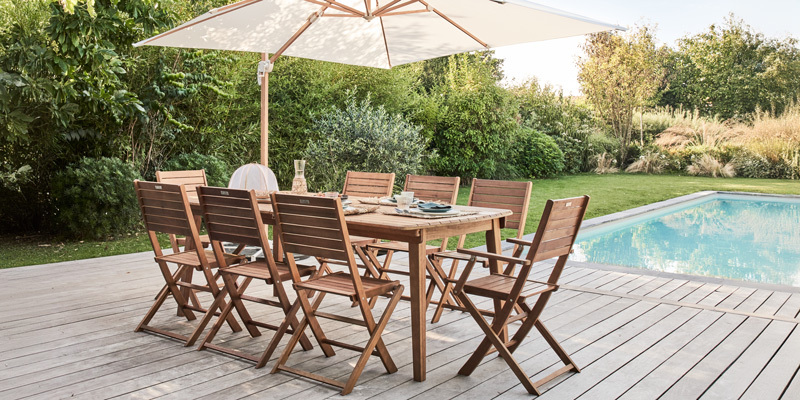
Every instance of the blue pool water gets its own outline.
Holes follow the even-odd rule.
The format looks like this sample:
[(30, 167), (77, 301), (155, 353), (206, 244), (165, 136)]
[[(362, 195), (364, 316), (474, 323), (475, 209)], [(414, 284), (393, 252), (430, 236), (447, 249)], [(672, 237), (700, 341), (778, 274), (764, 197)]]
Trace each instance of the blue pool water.
[(749, 281), (800, 286), (800, 198), (723, 194), (714, 194), (631, 218), (608, 223), (581, 231), (576, 243), (572, 260), (627, 266), (675, 273), (721, 277)]

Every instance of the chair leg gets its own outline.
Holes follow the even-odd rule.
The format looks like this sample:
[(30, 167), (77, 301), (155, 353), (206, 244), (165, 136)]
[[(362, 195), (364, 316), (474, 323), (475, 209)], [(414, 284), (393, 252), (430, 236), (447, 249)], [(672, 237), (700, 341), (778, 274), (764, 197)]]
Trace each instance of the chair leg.
[(504, 341), (498, 336), (498, 332), (501, 332), (505, 326), (505, 322), (510, 314), (509, 307), (504, 307), (504, 310), (499, 313), (491, 325), (485, 320), (478, 309), (465, 293), (461, 292), (459, 296), (465, 305), (467, 310), (479, 326), (485, 332), (486, 337), (481, 343), (473, 354), (458, 372), (459, 375), (470, 375), (475, 369), (488, 352), (490, 346), (494, 346), (500, 356), (508, 365), (528, 392), (537, 396), (541, 394), (513, 357), (512, 353), (506, 346)]
[(444, 288), (440, 290), (442, 294), (432, 317), (431, 323), (437, 323), (440, 319), (445, 306), (445, 304), (450, 304), (454, 303), (458, 306), (464, 308), (464, 305), (457, 296), (454, 297), (452, 291), (456, 275), (458, 271), (458, 260), (453, 260), (449, 273), (445, 274), (440, 262), (438, 265), (437, 271), (441, 276)]
[(165, 280), (168, 290), (161, 292), (149, 310), (134, 331), (137, 332), (142, 331), (148, 324), (163, 304), (170, 293), (177, 304), (179, 309), (183, 310), (184, 317), (191, 321), (197, 318), (194, 314), (187, 306), (188, 305), (179, 288), (175, 283), (178, 278), (184, 273), (183, 268), (179, 267), (173, 275), (165, 263), (158, 262), (159, 267)]
[[(306, 327), (310, 326), (314, 336), (326, 357), (330, 357), (336, 354), (330, 345), (324, 342), (326, 338), (314, 314), (326, 293), (320, 292), (314, 301), (313, 305), (308, 302), (307, 294), (305, 290), (297, 290), (297, 302), (304, 312), (304, 316), (286, 346), (281, 356), (270, 373), (275, 373), (284, 367), (291, 353), (304, 333)], [(290, 323), (292, 314), (289, 314), (284, 320), (280, 328), (284, 333)], [(257, 365), (257, 368), (264, 365), (267, 360), (262, 358)]]
[(343, 395), (349, 394), (354, 387), (374, 349), (376, 350), (388, 373), (395, 373), (397, 369), (381, 337), (381, 335), (387, 324), (391, 315), (400, 299), (404, 288), (402, 285), (398, 285), (393, 294), (377, 325), (375, 324), (370, 311), (369, 305), (364, 303), (364, 298), (360, 303), (370, 337), (364, 348), (362, 353), (355, 365), (353, 370), (341, 393)]

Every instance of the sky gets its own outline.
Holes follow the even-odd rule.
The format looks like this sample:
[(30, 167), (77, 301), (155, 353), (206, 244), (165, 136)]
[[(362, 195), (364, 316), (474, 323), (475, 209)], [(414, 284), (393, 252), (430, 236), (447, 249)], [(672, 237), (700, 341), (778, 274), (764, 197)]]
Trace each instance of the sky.
[[(676, 39), (706, 31), (710, 25), (723, 23), (726, 16), (732, 12), (755, 30), (769, 37), (782, 37), (791, 36), (800, 40), (800, 0), (673, 0), (667, 1), (637, 0), (532, 0), (538, 3), (598, 20), (626, 27), (644, 24), (656, 27), (655, 35), (660, 44), (674, 46)], [(577, 80), (576, 60), (583, 54), (580, 47), (585, 41), (584, 36), (497, 48), (495, 55), (504, 60), (505, 84), (521, 83), (534, 76), (541, 82), (562, 88), (566, 95), (580, 95), (580, 87)]]

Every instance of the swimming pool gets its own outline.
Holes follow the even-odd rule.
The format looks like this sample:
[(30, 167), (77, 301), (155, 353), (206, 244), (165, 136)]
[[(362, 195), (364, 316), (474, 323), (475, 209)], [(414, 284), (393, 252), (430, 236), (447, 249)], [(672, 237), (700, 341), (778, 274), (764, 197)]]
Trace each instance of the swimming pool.
[(619, 213), (580, 231), (571, 260), (626, 266), (675, 273), (718, 277), (765, 283), (800, 286), (800, 196), (775, 196), (718, 192), (703, 192), (666, 202), (642, 213), (630, 212)]

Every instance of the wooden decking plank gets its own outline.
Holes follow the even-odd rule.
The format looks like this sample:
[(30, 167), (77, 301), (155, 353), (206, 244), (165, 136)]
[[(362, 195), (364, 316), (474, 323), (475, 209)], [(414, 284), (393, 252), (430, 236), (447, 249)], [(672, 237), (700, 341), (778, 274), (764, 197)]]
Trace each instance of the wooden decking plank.
[[(437, 376), (437, 380), (429, 385), (419, 385), (414, 382), (409, 382), (380, 394), (381, 400), (402, 399), (417, 395), (423, 398), (450, 397), (461, 394), (466, 398), (486, 398), (493, 397), (519, 384), (519, 382), (513, 374), (508, 374), (508, 368), (502, 360), (497, 360), (495, 356), (491, 356), (469, 377), (457, 376), (457, 372), (470, 354), (456, 354), (452, 361), (453, 367), (446, 366), (446, 375)], [(562, 340), (562, 344), (579, 334), (591, 335), (593, 330), (595, 335), (600, 335), (605, 331), (624, 324), (625, 317), (637, 316), (652, 308), (626, 299), (619, 299), (583, 317), (552, 331), (556, 338)], [(522, 364), (542, 354), (547, 360), (547, 364), (551, 363), (555, 357), (547, 344), (542, 340), (536, 340), (536, 334), (532, 334), (515, 352), (516, 359)], [(596, 328), (600, 324), (604, 328)], [(489, 381), (492, 384), (482, 384)]]
[(800, 332), (800, 328), (797, 325), (777, 352), (766, 366), (752, 383), (742, 397), (744, 399), (758, 399), (779, 398), (789, 384), (793, 377), (797, 380), (796, 372), (800, 364)]
[(672, 281), (672, 279), (663, 277), (655, 277), (655, 278), (635, 289), (627, 293), (631, 295), (645, 296), (649, 293), (657, 289), (662, 286), (667, 284)]
[(721, 302), (715, 306), (721, 308), (734, 309), (737, 307), (751, 295), (757, 289), (746, 287), (737, 287), (735, 291), (728, 296)]
[[(616, 349), (654, 324), (676, 311), (678, 307), (645, 302), (637, 302), (624, 311), (645, 311), (631, 319), (630, 315), (623, 317), (622, 324), (614, 317), (608, 319), (590, 329), (561, 342), (563, 346), (578, 366), (582, 367), (590, 364)], [(523, 369), (529, 374), (532, 381), (541, 379), (562, 366), (560, 362), (554, 363), (555, 355), (550, 351), (520, 363)], [(497, 398), (515, 398), (527, 393), (517, 380), (516, 383)], [(540, 389), (548, 392), (552, 388), (557, 387), (560, 383), (570, 379), (577, 374), (565, 374), (547, 383)], [(508, 378), (517, 379), (506, 370)], [(492, 385), (498, 385), (496, 379)]]
[(684, 308), (679, 308), (648, 327), (610, 352), (593, 361), (577, 361), (584, 357), (577, 353), (573, 359), (583, 367), (582, 371), (579, 376), (570, 377), (567, 384), (566, 379), (556, 386), (549, 389), (541, 396), (542, 400), (566, 398), (577, 398), (585, 393), (588, 399), (601, 398), (591, 395), (586, 392), (609, 375), (640, 355), (645, 351), (655, 345), (665, 337), (679, 328), (697, 314), (701, 310)]
[(766, 365), (797, 324), (780, 321), (771, 321), (767, 327), (746, 350), (703, 394), (702, 399), (723, 399), (739, 398), (747, 389)]
[(792, 293), (785, 303), (781, 307), (774, 315), (782, 316), (797, 317), (800, 313), (800, 293)]
[(659, 287), (652, 291), (643, 295), (647, 297), (658, 298), (662, 298), (672, 292), (687, 284), (689, 281), (681, 279), (672, 279), (672, 280)]
[(716, 306), (736, 291), (737, 287), (729, 285), (722, 285), (713, 292), (697, 303), (700, 305), (712, 306)]
[(720, 286), (719, 284), (711, 283), (706, 283), (701, 286), (689, 294), (679, 300), (684, 303), (689, 303), (696, 304), (700, 302), (708, 296), (716, 291)]
[(792, 293), (777, 291), (773, 291), (767, 300), (759, 307), (755, 310), (755, 314), (775, 315), (788, 300)]
[(658, 398), (698, 362), (714, 349), (718, 344), (741, 324), (746, 318), (738, 315), (724, 314), (696, 337), (682, 347), (670, 357), (624, 393), (619, 399), (645, 399)]
[(703, 394), (714, 381), (709, 381), (717, 378), (746, 350), (753, 341), (768, 326), (769, 320), (757, 318), (749, 318), (719, 344), (716, 348), (690, 370), (661, 397), (667, 399), (677, 399), (696, 398)]
[(622, 287), (637, 279), (639, 276), (632, 274), (621, 274), (618, 278), (614, 280), (597, 287), (597, 289), (615, 291), (621, 287)]
[(634, 279), (619, 287), (612, 290), (615, 292), (619, 292), (624, 294), (628, 294), (636, 290), (653, 281), (656, 277), (654, 276), (629, 274), (635, 277)]
[(687, 281), (682, 285), (674, 290), (660, 297), (661, 299), (673, 301), (680, 301), (687, 296), (688, 296), (699, 288), (704, 285), (703, 283), (694, 281)]
[[(738, 311), (753, 312), (763, 305), (764, 303), (773, 293), (771, 290), (757, 289), (745, 300), (734, 308)], [(773, 315), (770, 312), (769, 315)]]
[[(607, 377), (589, 390), (581, 394), (580, 398), (588, 399), (617, 398), (665, 361), (671, 357), (679, 350), (719, 319), (724, 314), (706, 310), (701, 310), (688, 321), (673, 331), (669, 333), (662, 339), (620, 368), (614, 371)], [(593, 364), (592, 369), (596, 368)]]

